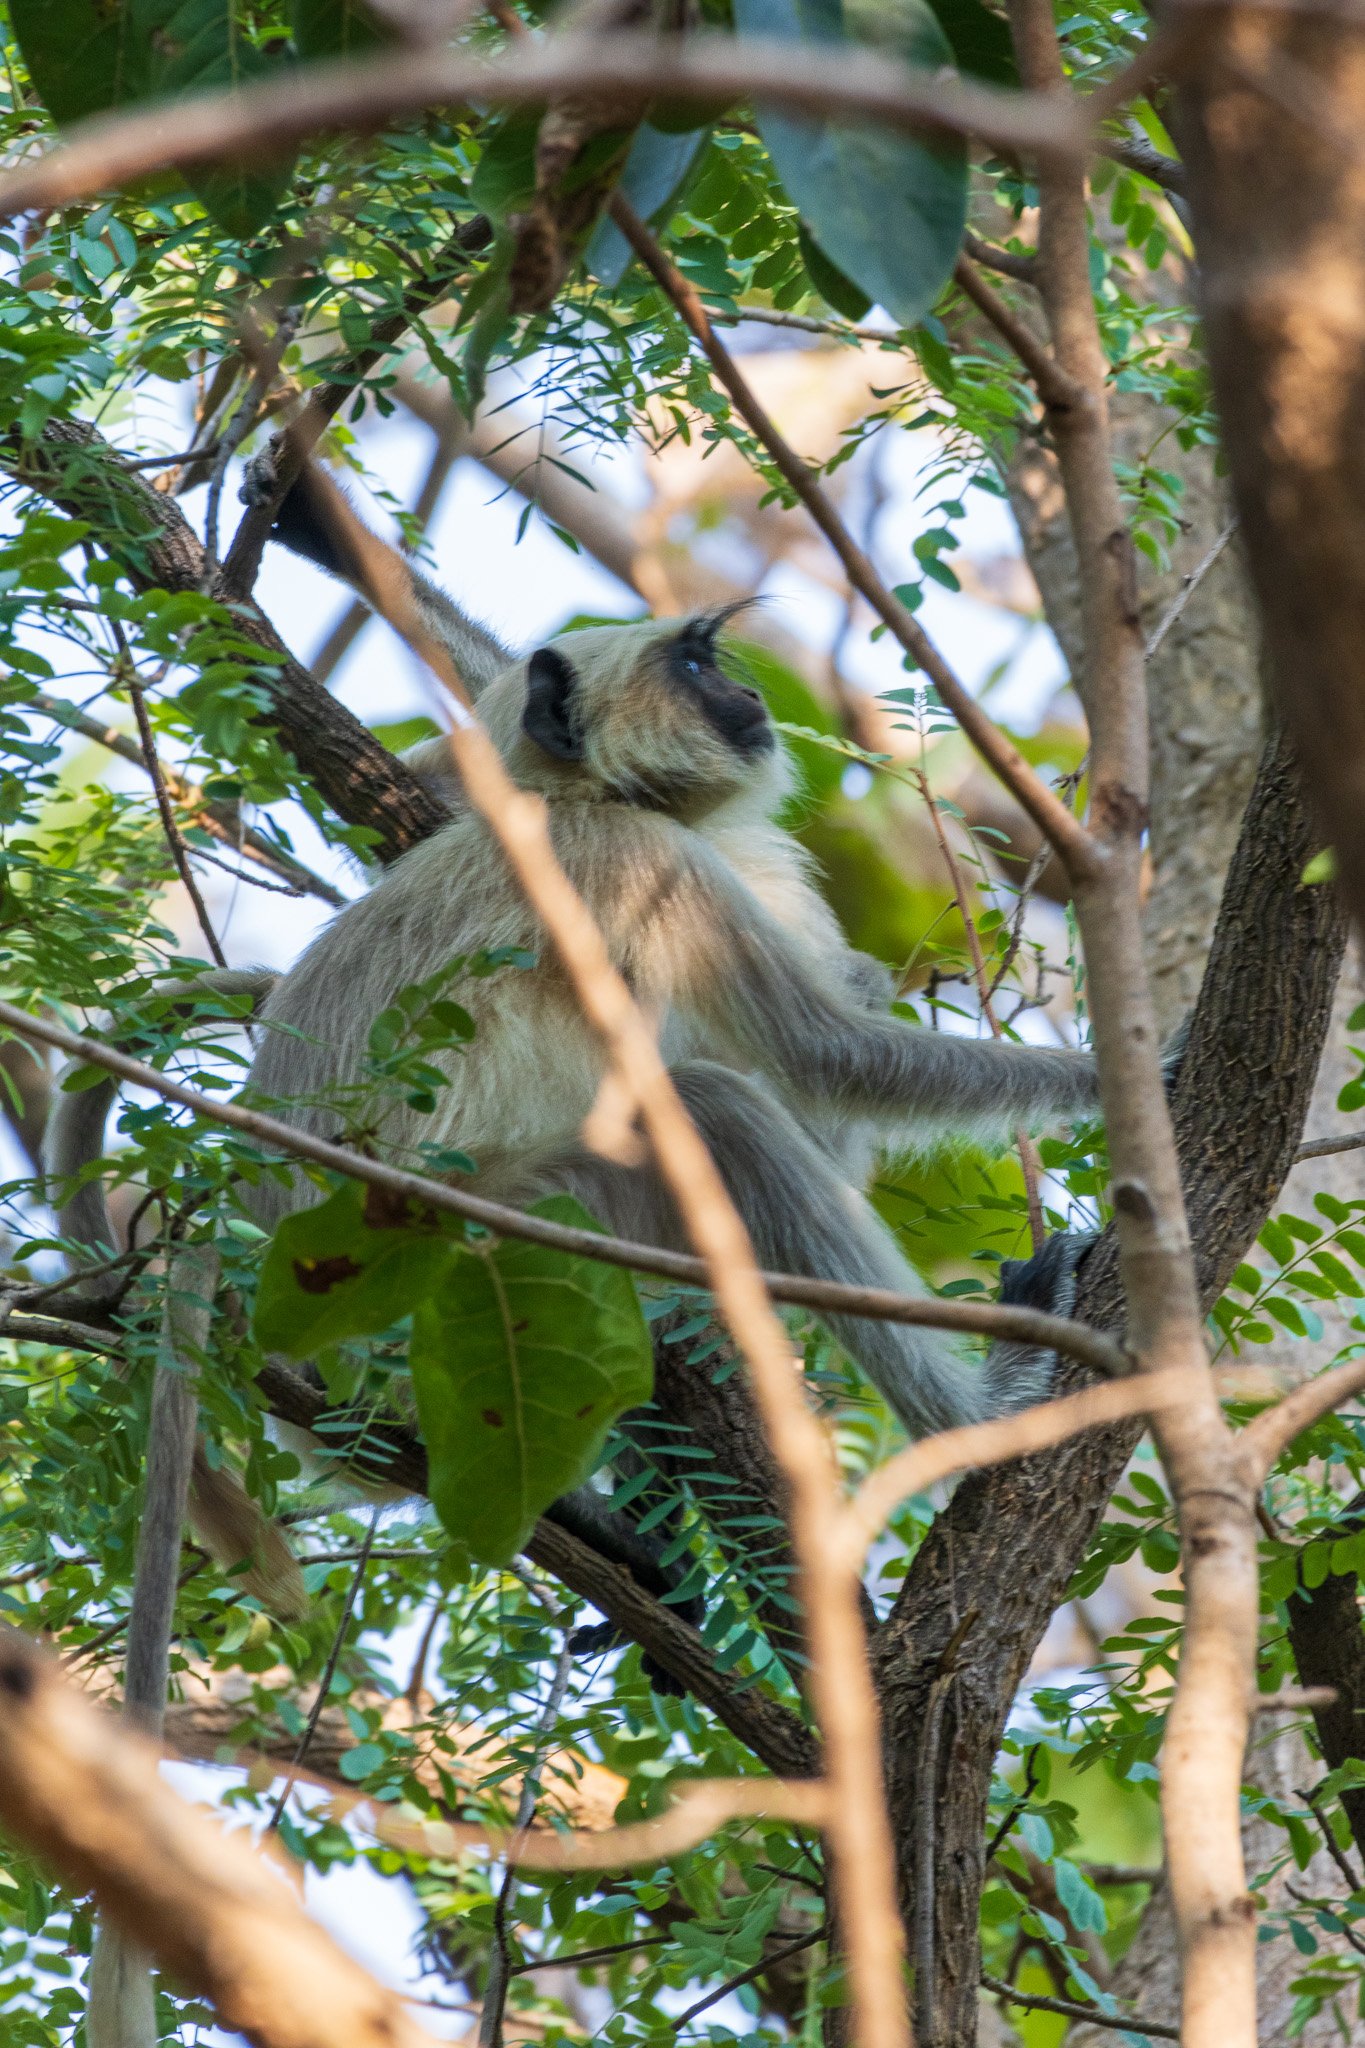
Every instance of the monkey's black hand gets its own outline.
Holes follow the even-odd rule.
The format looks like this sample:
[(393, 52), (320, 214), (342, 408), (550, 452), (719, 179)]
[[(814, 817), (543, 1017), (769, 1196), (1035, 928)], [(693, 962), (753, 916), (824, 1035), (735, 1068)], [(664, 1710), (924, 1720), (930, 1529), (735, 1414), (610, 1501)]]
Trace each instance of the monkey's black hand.
[[(1027, 1261), (1002, 1261), (999, 1303), (1026, 1307), (1061, 1316), (1071, 1316), (1075, 1306), (1078, 1269), (1097, 1234), (1060, 1232), (1047, 1239), (1042, 1249)], [(985, 1364), (988, 1412), (995, 1415), (1015, 1413), (1050, 1397), (1056, 1368), (1056, 1353), (1023, 1343), (1002, 1340), (993, 1345)]]
[(1041, 1250), (1028, 1260), (1001, 1261), (999, 1299), (1000, 1304), (1029, 1307), (1060, 1316), (1071, 1316), (1075, 1306), (1078, 1266), (1096, 1239), (1097, 1232), (1058, 1232), (1047, 1239)]
[[(326, 518), (312, 487), (307, 467), (279, 504), (269, 537), (342, 581), (356, 582), (360, 567)], [(252, 509), (270, 503), (278, 486), (277, 459), (281, 437), (276, 436), (267, 447), (247, 462), (238, 495), (241, 502)]]
[(1161, 1069), (1166, 1094), (1169, 1099), (1174, 1093), (1188, 1047), (1195, 1013), (1191, 1011), (1184, 1017), (1163, 1046), (1161, 1054)]
[[(627, 1644), (631, 1640), (608, 1621), (580, 1626), (568, 1638), (569, 1651), (576, 1657), (590, 1659)], [(642, 1652), (641, 1669), (655, 1694), (665, 1697), (683, 1697), (687, 1690), (687, 1686), (648, 1652)], [(704, 1603), (698, 1600), (685, 1605), (682, 1617), (696, 1627), (705, 1619)]]
[[(642, 1533), (627, 1510), (611, 1510), (604, 1496), (585, 1485), (553, 1502), (546, 1515), (611, 1563), (624, 1567), (637, 1582), (659, 1600), (680, 1586), (692, 1560), (666, 1566), (661, 1559), (669, 1537), (666, 1529)], [(568, 1643), (575, 1656), (594, 1657), (627, 1643), (631, 1639), (608, 1620), (575, 1629)], [(642, 1656), (642, 1668), (656, 1694), (680, 1697), (687, 1688), (647, 1651)], [(685, 1600), (668, 1602), (681, 1619), (699, 1629), (706, 1617), (705, 1603), (698, 1595)]]

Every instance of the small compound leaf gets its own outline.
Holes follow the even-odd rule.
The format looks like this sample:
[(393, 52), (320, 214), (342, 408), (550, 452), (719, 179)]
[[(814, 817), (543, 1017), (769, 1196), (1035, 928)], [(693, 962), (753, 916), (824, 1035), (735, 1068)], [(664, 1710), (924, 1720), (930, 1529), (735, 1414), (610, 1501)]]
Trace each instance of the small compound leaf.
[[(638, 215), (648, 223), (670, 209), (709, 140), (708, 127), (677, 133), (662, 132), (652, 123), (645, 123), (634, 136), (618, 186)], [(586, 251), (585, 260), (588, 270), (608, 287), (618, 284), (634, 254), (620, 231), (606, 215), (597, 224)]]
[(403, 1318), (435, 1286), (458, 1251), (452, 1239), (414, 1211), (402, 1217), (390, 1205), (390, 1199), (355, 1182), (347, 1182), (324, 1202), (282, 1220), (264, 1258), (254, 1317), (254, 1333), (262, 1348), (302, 1358), (346, 1339), (381, 1332)]
[[(440, 1283), (416, 1311), (409, 1361), (430, 1468), (430, 1497), (448, 1533), (484, 1562), (504, 1563), (522, 1546), (544, 1508), (592, 1474), (613, 1419), (650, 1396), (653, 1352), (633, 1283), (625, 1271), (524, 1241), (490, 1241), (485, 1245), (458, 1248)], [(592, 1219), (573, 1198), (558, 1195), (536, 1205), (532, 1213), (591, 1228)]]
[[(864, 127), (795, 120), (760, 109), (757, 123), (786, 191), (824, 250), (837, 249), (840, 270), (904, 326), (917, 325), (947, 281), (959, 251), (966, 220), (967, 162), (964, 145), (952, 138), (918, 140)], [(735, 0), (735, 22), (742, 34), (833, 45), (829, 61), (838, 64), (840, 46), (859, 35), (921, 67), (937, 69), (953, 64), (953, 51), (926, 0), (862, 0), (845, 8), (841, 0)]]

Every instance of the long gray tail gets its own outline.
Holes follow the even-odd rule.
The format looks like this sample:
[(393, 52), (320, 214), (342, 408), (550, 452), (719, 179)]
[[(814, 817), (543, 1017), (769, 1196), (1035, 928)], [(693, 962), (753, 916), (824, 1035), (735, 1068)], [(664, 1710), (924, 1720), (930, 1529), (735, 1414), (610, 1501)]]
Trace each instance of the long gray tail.
[[(119, 1248), (102, 1177), (90, 1179), (60, 1200), (61, 1187), (104, 1154), (106, 1121), (118, 1084), (112, 1075), (77, 1093), (61, 1092), (60, 1083), (79, 1063), (64, 1067), (43, 1147), (45, 1170), (59, 1193), (58, 1216), (62, 1232), (93, 1260), (105, 1261)], [(251, 997), (251, 1015), (259, 1011), (277, 978), (265, 969), (220, 970), (187, 979), (170, 978), (152, 992), (157, 999), (182, 991), (186, 1009), (204, 995)], [(119, 1286), (118, 1276), (95, 1273), (78, 1279), (79, 1292), (95, 1303), (112, 1297)], [(114, 1044), (122, 1051), (136, 1046), (139, 1028), (136, 1018), (123, 1026)]]

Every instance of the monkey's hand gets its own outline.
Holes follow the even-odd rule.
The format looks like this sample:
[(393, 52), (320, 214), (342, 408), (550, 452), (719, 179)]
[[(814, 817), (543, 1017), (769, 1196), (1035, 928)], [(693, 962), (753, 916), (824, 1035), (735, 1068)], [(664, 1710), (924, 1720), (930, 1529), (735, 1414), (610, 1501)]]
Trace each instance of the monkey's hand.
[[(270, 538), (311, 562), (329, 574), (354, 585), (360, 568), (316, 501), (307, 467), (279, 504), (271, 529)], [(275, 436), (265, 449), (247, 461), (238, 495), (243, 504), (253, 509), (271, 502), (278, 487), (277, 459), (283, 436)]]
[(276, 441), (273, 436), (271, 442), (261, 451), (246, 461), (238, 494), (239, 502), (253, 510), (270, 501), (276, 491), (278, 480), (276, 465)]
[[(1099, 1234), (1092, 1232), (1059, 1232), (1047, 1239), (1041, 1250), (1028, 1260), (1001, 1261), (1000, 1304), (1028, 1307), (1068, 1318), (1075, 1311), (1078, 1269)], [(989, 1414), (1013, 1414), (1051, 1396), (1057, 1354), (1034, 1346), (1004, 1341), (994, 1344), (985, 1363)]]
[(1194, 1014), (1192, 1009), (1185, 1016), (1166, 1041), (1161, 1053), (1161, 1070), (1166, 1094), (1169, 1099), (1173, 1095), (1178, 1082), (1191, 1036)]

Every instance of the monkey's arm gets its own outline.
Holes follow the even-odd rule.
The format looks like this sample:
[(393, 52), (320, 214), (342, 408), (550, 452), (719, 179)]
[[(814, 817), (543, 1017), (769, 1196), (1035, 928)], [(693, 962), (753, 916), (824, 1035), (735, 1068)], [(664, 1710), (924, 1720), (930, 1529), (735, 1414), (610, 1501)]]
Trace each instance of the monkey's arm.
[(826, 966), (776, 922), (726, 868), (690, 851), (670, 896), (674, 939), (670, 992), (679, 1008), (695, 1017), (708, 1038), (777, 1081), (789, 1093), (870, 1117), (898, 1122), (917, 1140), (936, 1134), (988, 1138), (1059, 1117), (1095, 1115), (1098, 1105), (1094, 1062), (1088, 1053), (958, 1037), (915, 1028), (860, 1005), (839, 962)]
[[(472, 618), (405, 556), (400, 556), (408, 571), (413, 599), (423, 626), (443, 645), (474, 698), (517, 658), (486, 628)], [(281, 504), (270, 537), (352, 588), (365, 602), (370, 602), (361, 567), (345, 538), (326, 517), (324, 506), (312, 486), (307, 467)], [(240, 495), (248, 506), (265, 500), (274, 489), (273, 451), (269, 448), (248, 463)]]

